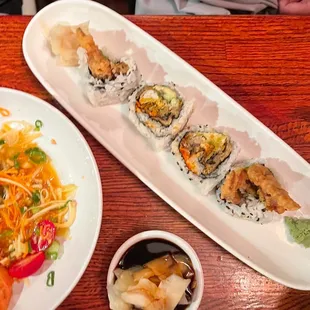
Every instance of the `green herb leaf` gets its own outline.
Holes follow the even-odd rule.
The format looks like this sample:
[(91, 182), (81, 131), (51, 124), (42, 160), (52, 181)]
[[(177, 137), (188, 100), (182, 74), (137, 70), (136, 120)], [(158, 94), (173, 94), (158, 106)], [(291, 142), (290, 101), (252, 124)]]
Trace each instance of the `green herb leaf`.
[(37, 164), (41, 164), (46, 162), (47, 161), (47, 157), (46, 153), (39, 148), (38, 147), (34, 147), (26, 150), (25, 153), (33, 163)]
[(52, 271), (48, 273), (47, 278), (46, 285), (49, 287), (53, 287), (54, 285), (55, 276), (55, 272), (53, 271)]
[(0, 145), (1, 145), (5, 144), (5, 140), (3, 139), (0, 140)]
[(39, 191), (36, 191), (32, 193), (32, 200), (35, 205), (37, 205), (40, 201), (40, 195)]

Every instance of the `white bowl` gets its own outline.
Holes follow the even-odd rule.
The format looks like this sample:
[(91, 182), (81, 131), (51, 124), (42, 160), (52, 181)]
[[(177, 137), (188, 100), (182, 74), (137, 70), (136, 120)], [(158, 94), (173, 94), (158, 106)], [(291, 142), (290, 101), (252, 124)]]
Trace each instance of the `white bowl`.
[(133, 236), (124, 243), (122, 245), (117, 251), (114, 256), (110, 264), (108, 272), (107, 281), (107, 286), (113, 285), (115, 280), (114, 271), (118, 266), (121, 259), (128, 249), (137, 243), (143, 240), (152, 239), (161, 239), (166, 240), (174, 244), (184, 251), (189, 257), (192, 263), (195, 273), (197, 285), (194, 291), (193, 298), (192, 302), (186, 310), (196, 310), (199, 306), (203, 295), (204, 287), (204, 280), (202, 267), (199, 258), (194, 250), (186, 241), (179, 237), (169, 232), (153, 230), (154, 231), (146, 231)]

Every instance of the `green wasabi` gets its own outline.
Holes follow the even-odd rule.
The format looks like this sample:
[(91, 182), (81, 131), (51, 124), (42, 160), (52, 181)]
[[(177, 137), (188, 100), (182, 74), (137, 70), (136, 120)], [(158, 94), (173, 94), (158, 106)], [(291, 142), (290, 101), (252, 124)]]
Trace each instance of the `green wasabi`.
[(302, 245), (306, 248), (310, 248), (310, 219), (300, 219), (292, 217), (285, 217), (285, 223), (288, 229), (290, 234), (296, 243)]

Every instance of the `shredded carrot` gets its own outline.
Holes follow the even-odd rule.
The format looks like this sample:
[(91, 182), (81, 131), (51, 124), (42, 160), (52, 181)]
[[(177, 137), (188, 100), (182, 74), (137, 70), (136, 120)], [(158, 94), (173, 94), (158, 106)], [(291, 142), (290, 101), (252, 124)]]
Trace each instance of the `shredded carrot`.
[[(14, 185), (18, 186), (24, 190), (30, 195), (31, 195), (31, 191), (29, 189), (28, 190), (26, 186), (19, 182), (9, 178), (6, 178), (0, 177), (0, 184), (7, 184)], [(13, 196), (15, 196), (14, 194)]]

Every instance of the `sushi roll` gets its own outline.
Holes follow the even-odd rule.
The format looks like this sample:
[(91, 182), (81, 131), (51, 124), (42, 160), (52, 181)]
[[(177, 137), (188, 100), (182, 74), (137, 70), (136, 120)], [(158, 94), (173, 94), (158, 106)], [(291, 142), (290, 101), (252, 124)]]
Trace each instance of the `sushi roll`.
[(181, 132), (172, 143), (171, 150), (181, 171), (192, 181), (198, 185), (203, 195), (207, 195), (224, 177), (229, 170), (236, 158), (239, 152), (239, 148), (237, 144), (231, 140), (230, 136), (223, 132), (212, 129), (208, 126), (199, 125), (189, 127)]
[(139, 85), (141, 79), (141, 75), (138, 70), (136, 63), (131, 58), (125, 57), (118, 60), (113, 60), (106, 56), (96, 45), (91, 35), (84, 32), (81, 28), (77, 28), (76, 31), (77, 40), (80, 47), (77, 52), (79, 57), (80, 68), (84, 79), (83, 83), (85, 84), (87, 97), (93, 106), (101, 106), (125, 102), (128, 98)]
[(259, 223), (267, 223), (286, 211), (297, 211), (300, 207), (289, 195), (287, 191), (283, 189), (269, 168), (264, 165), (263, 161), (249, 161), (234, 166), (226, 176), (216, 190), (217, 199), (223, 209), (230, 215)]
[(193, 106), (193, 102), (185, 102), (178, 91), (176, 89), (173, 83), (165, 85), (142, 85), (134, 92), (129, 101), (129, 118), (141, 134), (150, 140), (151, 143), (155, 150), (163, 150), (169, 148), (171, 142), (174, 138), (185, 126), (192, 112)]

